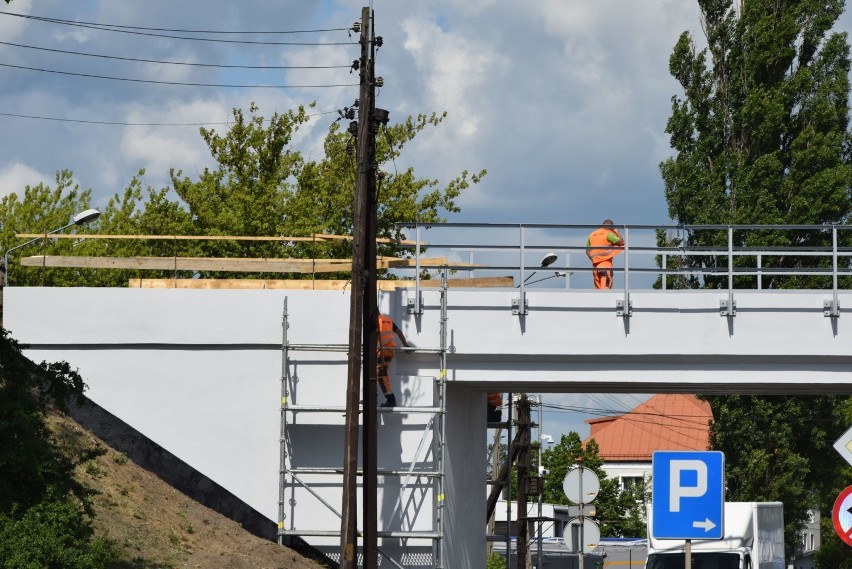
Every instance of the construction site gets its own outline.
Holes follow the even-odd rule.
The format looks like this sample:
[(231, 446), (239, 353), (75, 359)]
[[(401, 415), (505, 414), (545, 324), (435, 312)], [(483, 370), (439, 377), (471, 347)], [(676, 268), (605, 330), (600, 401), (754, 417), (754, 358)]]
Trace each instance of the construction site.
[[(445, 225), (407, 227), (411, 240), (397, 245), (405, 252), (395, 260), (376, 259), (394, 266), (375, 294), (378, 310), (394, 319), (411, 346), (397, 346), (390, 374), (398, 405), (381, 408), (381, 396), (368, 400), (358, 393), (354, 422), (362, 428), (359, 445), (370, 444), (363, 417), (375, 413), (375, 474), (359, 452), (354, 490), (344, 484), (347, 404), (352, 283), (319, 280), (320, 260), (170, 260), (188, 270), (280, 262), (314, 277), (297, 281), (300, 290), (283, 281), (179, 279), (133, 279), (126, 288), (14, 287), (14, 264), (4, 294), (4, 324), (24, 345), (31, 360), (70, 361), (88, 382), (88, 398), (220, 485), (278, 526), (279, 540), (301, 539), (340, 563), (343, 504), (350, 498), (359, 516), (368, 511), (376, 525), (374, 562), (387, 567), (484, 568), (489, 541), (511, 550), (536, 545), (537, 524), (530, 523), (525, 541), (488, 533), (489, 500), (506, 480), (487, 480), (487, 448), (496, 427), (519, 448), (509, 452), (522, 472), (534, 422), (527, 403), (504, 408), (501, 423), (487, 423), (486, 396), (493, 392), (523, 402), (525, 393), (850, 393), (852, 350), (839, 308), (852, 300), (837, 284), (844, 273), (838, 260), (850, 254), (834, 246), (798, 251), (833, 262), (803, 272), (821, 275), (830, 286), (817, 290), (778, 290), (753, 287), (777, 273), (763, 264), (779, 251), (727, 245), (712, 252), (730, 268), (720, 270), (726, 289), (671, 289), (666, 283), (684, 273), (673, 260), (692, 254), (689, 250), (656, 246), (652, 237), (657, 230), (692, 231), (709, 229), (618, 226), (627, 243), (611, 290), (593, 290), (583, 237), (593, 226)], [(21, 265), (80, 267), (142, 265), (147, 260), (38, 256), (22, 257)], [(368, 537), (359, 520), (356, 562), (368, 567), (360, 553)], [(730, 235), (750, 228), (709, 228)], [(749, 289), (734, 286), (739, 278), (750, 278)], [(374, 483), (375, 501), (365, 497)]]

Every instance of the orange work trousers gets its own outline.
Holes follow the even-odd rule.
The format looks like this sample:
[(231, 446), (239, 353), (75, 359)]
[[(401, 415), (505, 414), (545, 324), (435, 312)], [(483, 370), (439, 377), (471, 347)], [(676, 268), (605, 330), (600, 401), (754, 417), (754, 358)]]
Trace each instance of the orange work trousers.
[(613, 271), (611, 270), (613, 266), (612, 260), (604, 260), (593, 264), (595, 270), (593, 271), (595, 288), (598, 289), (611, 289), (613, 285)]
[(380, 356), (377, 365), (377, 379), (383, 393), (386, 397), (393, 393), (389, 373), (389, 368), (392, 358), (384, 358)]

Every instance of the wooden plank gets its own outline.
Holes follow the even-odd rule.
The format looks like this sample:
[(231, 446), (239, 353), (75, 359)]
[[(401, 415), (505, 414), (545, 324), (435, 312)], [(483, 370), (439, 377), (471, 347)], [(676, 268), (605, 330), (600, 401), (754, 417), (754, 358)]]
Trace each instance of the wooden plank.
[[(331, 272), (351, 272), (350, 260), (306, 259), (217, 258), (179, 257), (97, 257), (75, 256), (31, 256), (19, 259), (22, 266), (45, 267), (151, 270), (188, 270), (238, 272), (314, 273)], [(376, 262), (379, 269), (414, 267), (417, 262), (413, 259), (406, 259), (383, 257)], [(420, 267), (433, 267), (447, 265), (447, 260), (443, 258), (420, 259)]]
[[(514, 278), (510, 276), (504, 277), (483, 277), (467, 278), (447, 279), (447, 284), (448, 288), (477, 288), (500, 287), (514, 287)], [(428, 288), (440, 287), (442, 282), (438, 279), (431, 279), (429, 280), (421, 280), (421, 287)], [(396, 288), (408, 288), (415, 287), (415, 281), (411, 280), (401, 280), (396, 282)]]
[[(192, 240), (201, 241), (205, 240), (250, 241), (301, 242), (320, 242), (338, 240), (351, 240), (352, 236), (325, 234), (313, 234), (309, 236), (218, 236), (214, 235), (202, 236), (178, 235), (141, 235), (119, 234), (56, 234), (34, 233), (15, 233), (16, 238), (82, 239), (108, 239), (131, 240), (160, 240), (181, 241)], [(376, 243), (389, 243), (407, 245), (416, 245), (417, 241), (407, 240), (395, 240), (383, 238), (377, 238)], [(420, 242), (420, 246), (426, 246), (426, 242)]]
[[(128, 287), (133, 288), (155, 288), (159, 289), (168, 288), (193, 289), (226, 289), (241, 290), (245, 289), (296, 290), (343, 290), (350, 286), (350, 281), (346, 280), (283, 279), (142, 279), (134, 278), (128, 280)], [(392, 284), (387, 290), (394, 290)]]
[[(148, 288), (213, 289), (270, 289), (301, 290), (346, 290), (352, 283), (348, 280), (282, 279), (144, 279), (134, 278), (128, 280), (128, 287), (133, 288)], [(450, 288), (459, 287), (463, 288), (482, 287), (512, 287), (514, 282), (512, 277), (488, 277), (468, 279), (448, 279), (447, 283)], [(377, 284), (378, 290), (391, 291), (400, 288), (414, 287), (414, 281), (390, 280), (378, 280)], [(441, 287), (440, 280), (423, 280), (420, 285), (425, 288)]]

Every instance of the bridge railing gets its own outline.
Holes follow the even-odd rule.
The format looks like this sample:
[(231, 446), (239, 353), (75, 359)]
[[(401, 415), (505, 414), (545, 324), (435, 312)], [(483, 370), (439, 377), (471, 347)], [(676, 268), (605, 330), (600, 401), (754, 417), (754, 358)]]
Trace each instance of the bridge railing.
[[(852, 225), (623, 225), (615, 224), (625, 241), (625, 247), (613, 266), (618, 289), (623, 289), (625, 306), (629, 306), (629, 293), (636, 290), (709, 287), (728, 290), (732, 304), (734, 289), (789, 288), (792, 276), (799, 278), (794, 287), (833, 291), (834, 307), (841, 277), (852, 275)], [(586, 253), (588, 234), (601, 225), (506, 224), (452, 223), (432, 224), (399, 224), (413, 244), (402, 246), (415, 260), (412, 277), (418, 282), (414, 308), (419, 312), (419, 286), (422, 270), (421, 259), (439, 257), (446, 258), (445, 264), (428, 269), (444, 269), (473, 278), (496, 273), (513, 276), (521, 307), (525, 306), (525, 291), (547, 281), (551, 288), (556, 278), (565, 278), (563, 288), (590, 288), (592, 267)]]

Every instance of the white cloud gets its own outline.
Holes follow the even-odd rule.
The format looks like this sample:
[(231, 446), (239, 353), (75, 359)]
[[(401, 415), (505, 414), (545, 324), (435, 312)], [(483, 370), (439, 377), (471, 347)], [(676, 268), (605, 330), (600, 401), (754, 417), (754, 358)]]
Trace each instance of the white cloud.
[(34, 187), (40, 183), (51, 184), (53, 180), (52, 176), (47, 176), (27, 165), (22, 163), (12, 163), (0, 169), (0, 196), (7, 196), (15, 192), (21, 198), (26, 186), (30, 186)]

